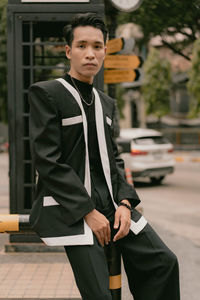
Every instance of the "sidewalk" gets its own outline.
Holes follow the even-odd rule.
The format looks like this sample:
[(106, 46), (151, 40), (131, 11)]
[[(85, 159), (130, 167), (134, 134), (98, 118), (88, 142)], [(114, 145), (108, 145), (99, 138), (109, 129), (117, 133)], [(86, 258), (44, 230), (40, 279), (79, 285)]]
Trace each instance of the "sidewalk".
[[(0, 299), (75, 299), (81, 299), (79, 292), (76, 287), (71, 268), (64, 251), (63, 253), (4, 253), (4, 244), (8, 242), (9, 234), (0, 234)], [(8, 153), (0, 153), (0, 214), (6, 214), (9, 212), (8, 185)]]

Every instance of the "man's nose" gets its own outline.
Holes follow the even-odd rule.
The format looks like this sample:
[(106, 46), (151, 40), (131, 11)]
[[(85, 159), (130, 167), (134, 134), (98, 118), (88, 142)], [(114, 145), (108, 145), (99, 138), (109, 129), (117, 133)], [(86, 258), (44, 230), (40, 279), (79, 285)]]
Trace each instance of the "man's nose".
[(86, 54), (86, 58), (90, 59), (94, 58), (94, 52), (92, 48), (93, 47), (88, 47), (87, 50)]

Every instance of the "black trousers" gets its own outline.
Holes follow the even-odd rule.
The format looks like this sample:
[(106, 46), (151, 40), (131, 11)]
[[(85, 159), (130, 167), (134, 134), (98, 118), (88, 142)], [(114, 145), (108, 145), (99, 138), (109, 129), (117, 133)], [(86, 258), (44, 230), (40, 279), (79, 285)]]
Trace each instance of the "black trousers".
[[(162, 241), (148, 223), (143, 230), (137, 235), (135, 235), (130, 231), (128, 235), (116, 242), (116, 246), (120, 249), (122, 256), (130, 290), (135, 300), (178, 300), (180, 299), (178, 262), (176, 257)], [(77, 285), (83, 300), (112, 300), (111, 294), (109, 288), (109, 277), (107, 263), (103, 248), (98, 242), (94, 235), (94, 245), (90, 246), (66, 246), (65, 250), (72, 267)], [(116, 231), (112, 230), (112, 238), (114, 235)], [(111, 223), (111, 230), (113, 226)]]

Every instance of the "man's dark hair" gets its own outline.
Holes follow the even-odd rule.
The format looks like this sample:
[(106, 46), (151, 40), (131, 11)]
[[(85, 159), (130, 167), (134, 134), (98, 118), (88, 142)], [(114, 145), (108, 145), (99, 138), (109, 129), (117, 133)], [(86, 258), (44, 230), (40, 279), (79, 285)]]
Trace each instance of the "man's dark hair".
[(66, 41), (70, 47), (74, 38), (74, 30), (76, 27), (83, 26), (91, 26), (93, 27), (101, 30), (103, 34), (104, 39), (104, 43), (106, 43), (107, 35), (107, 30), (104, 21), (95, 13), (86, 13), (82, 14), (78, 14), (73, 17), (71, 24), (66, 25), (63, 29), (63, 34)]

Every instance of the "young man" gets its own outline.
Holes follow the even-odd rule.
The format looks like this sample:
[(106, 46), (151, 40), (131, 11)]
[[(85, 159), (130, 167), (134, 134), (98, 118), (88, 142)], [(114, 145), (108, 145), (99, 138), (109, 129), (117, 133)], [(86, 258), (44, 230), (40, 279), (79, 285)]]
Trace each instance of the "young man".
[(106, 52), (105, 45), (107, 34), (103, 21), (94, 14), (89, 13), (75, 16), (71, 24), (65, 27), (64, 33), (66, 40), (66, 55), (70, 62), (70, 71), (62, 78), (46, 82), (36, 83), (30, 87), (30, 133), (33, 159), (39, 175), (37, 185), (36, 198), (31, 211), (30, 220), (34, 229), (47, 245), (64, 245), (73, 270), (77, 284), (83, 300), (112, 300), (109, 288), (109, 275), (103, 247), (112, 240), (121, 251), (130, 288), (135, 300), (179, 300), (179, 285), (178, 264), (175, 255), (166, 247), (143, 217), (134, 209), (140, 201), (136, 192), (125, 180), (123, 165), (123, 161), (118, 157), (117, 148), (113, 138), (113, 119), (115, 112), (114, 100), (93, 88), (93, 79), (101, 68)]

